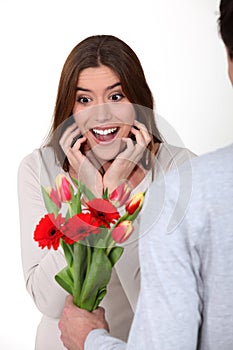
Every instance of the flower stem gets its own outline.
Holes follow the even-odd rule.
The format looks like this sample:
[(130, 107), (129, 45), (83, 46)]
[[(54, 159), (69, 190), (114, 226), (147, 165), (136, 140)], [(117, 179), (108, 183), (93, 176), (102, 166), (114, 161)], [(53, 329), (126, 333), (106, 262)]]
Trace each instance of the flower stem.
[(86, 245), (83, 244), (79, 242), (75, 242), (77, 243), (74, 243), (74, 296), (73, 294), (74, 299), (74, 303), (75, 305), (80, 307), (80, 299), (82, 288), (83, 283), (85, 278), (87, 265), (87, 254)]
[(68, 208), (69, 218), (73, 216), (73, 211), (71, 205), (72, 204), (68, 202)]
[(112, 249), (115, 245), (115, 241), (112, 240), (112, 241), (108, 247), (106, 249), (106, 255), (108, 256), (110, 253)]

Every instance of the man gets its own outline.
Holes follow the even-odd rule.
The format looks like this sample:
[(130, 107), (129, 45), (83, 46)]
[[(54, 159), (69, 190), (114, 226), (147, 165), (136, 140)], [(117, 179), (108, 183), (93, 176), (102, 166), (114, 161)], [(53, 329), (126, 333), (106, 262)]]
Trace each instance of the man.
[[(80, 309), (73, 305), (72, 297), (68, 297), (59, 325), (61, 332), (61, 338), (68, 350), (99, 350), (103, 349), (164, 350), (233, 350), (233, 145), (227, 147), (192, 160), (192, 192), (188, 206), (182, 220), (177, 224), (170, 220), (169, 233), (167, 227), (168, 218), (179, 212), (179, 205), (182, 209), (182, 196), (177, 203), (179, 175), (175, 170), (166, 176), (166, 191), (164, 205), (158, 221), (154, 222), (154, 203), (149, 201), (146, 210), (150, 211), (151, 222), (142, 222), (142, 227), (146, 233), (140, 240), (141, 283), (141, 289), (137, 309), (127, 344), (110, 336), (108, 332), (108, 326), (104, 316), (104, 310), (100, 308), (91, 313)], [(219, 20), (220, 32), (227, 50), (229, 69), (229, 76), (233, 85), (233, 0), (222, 0), (220, 4), (220, 16)], [(159, 184), (153, 184), (149, 190), (153, 197), (161, 195)], [(181, 168), (184, 175), (190, 178), (189, 167), (185, 164)], [(181, 188), (182, 193), (186, 193), (186, 187)], [(187, 181), (187, 187), (191, 182)]]

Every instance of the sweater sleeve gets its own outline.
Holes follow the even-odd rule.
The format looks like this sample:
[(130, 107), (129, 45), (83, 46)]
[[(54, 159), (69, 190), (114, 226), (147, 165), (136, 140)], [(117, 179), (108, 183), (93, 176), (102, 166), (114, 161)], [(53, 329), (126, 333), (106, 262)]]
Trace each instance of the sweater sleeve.
[[(135, 312), (140, 288), (140, 272), (138, 250), (138, 243), (140, 238), (142, 237), (144, 233), (140, 226), (141, 214), (134, 223), (135, 229), (131, 239), (125, 242), (124, 247), (124, 252), (121, 258), (115, 266), (116, 272), (133, 311)], [(187, 164), (187, 169), (191, 170), (191, 165), (190, 160), (196, 156), (193, 153), (187, 149), (178, 147), (164, 143), (160, 147), (155, 164), (155, 180), (157, 180), (165, 175), (169, 171), (173, 169), (178, 169), (185, 161)], [(183, 181), (182, 173), (179, 174), (181, 186)], [(147, 211), (145, 210), (142, 216), (148, 217)], [(150, 197), (150, 200), (155, 201), (158, 199)], [(141, 187), (139, 191), (143, 191), (146, 189)]]
[[(174, 175), (169, 178), (174, 190), (170, 191), (167, 185), (161, 212), (155, 220), (156, 208), (151, 201), (146, 209), (147, 217), (143, 217), (141, 225), (144, 227), (145, 235), (141, 238), (139, 246), (139, 252), (141, 271), (141, 287), (139, 299), (128, 342), (127, 350), (143, 350), (147, 349), (160, 350), (169, 350), (173, 349), (186, 350), (193, 350), (197, 349), (201, 319), (202, 307), (202, 285), (200, 273), (200, 260), (191, 236), (190, 231), (192, 228), (192, 220), (187, 219), (187, 214), (180, 224), (173, 227), (172, 233), (168, 228), (169, 220), (172, 216), (179, 190), (178, 189), (179, 174)], [(150, 196), (157, 198), (162, 197), (161, 192), (161, 186), (152, 185)]]
[(34, 230), (40, 219), (46, 214), (46, 210), (41, 192), (41, 183), (40, 179), (41, 167), (41, 161), (39, 151), (35, 151), (23, 159), (19, 167), (18, 174), (18, 191), (19, 209), (21, 240), (21, 248), (23, 271), (27, 289), (40, 312), (50, 317), (58, 318), (61, 312), (67, 294), (57, 283), (54, 278), (55, 274), (59, 272), (65, 265), (65, 260), (61, 251), (57, 251), (39, 248), (33, 238)]
[(126, 343), (116, 338), (110, 336), (109, 334), (106, 330), (102, 329), (97, 329), (90, 332), (85, 342), (84, 350), (91, 350), (95, 349), (102, 350), (125, 350), (126, 348)]

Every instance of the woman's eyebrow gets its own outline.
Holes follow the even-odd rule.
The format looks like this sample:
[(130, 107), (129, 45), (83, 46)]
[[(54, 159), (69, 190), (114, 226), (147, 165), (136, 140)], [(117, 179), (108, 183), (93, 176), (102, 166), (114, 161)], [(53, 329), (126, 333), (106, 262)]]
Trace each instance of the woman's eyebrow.
[(119, 82), (115, 83), (113, 85), (109, 86), (104, 90), (107, 90), (105, 91), (110, 90), (116, 87), (121, 85), (121, 83)]
[(91, 92), (91, 90), (77, 86), (76, 89), (76, 91), (80, 91)]
[[(115, 83), (114, 84), (107, 87), (106, 88), (105, 90), (107, 91), (112, 89), (116, 87), (121, 85), (121, 83), (119, 82)], [(78, 91), (91, 92), (91, 90), (86, 88), (84, 88), (77, 86), (76, 89), (76, 91)]]

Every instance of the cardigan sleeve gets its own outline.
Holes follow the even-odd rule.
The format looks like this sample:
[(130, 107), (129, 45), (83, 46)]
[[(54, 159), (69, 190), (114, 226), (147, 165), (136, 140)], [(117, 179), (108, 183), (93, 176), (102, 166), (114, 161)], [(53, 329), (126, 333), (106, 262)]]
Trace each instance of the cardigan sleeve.
[(21, 241), (21, 248), (23, 271), (27, 290), (33, 299), (38, 309), (44, 314), (50, 317), (58, 318), (62, 310), (67, 293), (62, 289), (54, 279), (54, 275), (60, 271), (66, 264), (65, 260), (61, 251), (48, 250), (47, 248), (41, 249), (33, 239), (34, 230), (38, 222), (47, 213), (41, 193), (41, 158), (39, 150), (36, 150), (21, 161), (18, 171), (18, 192), (19, 210)]

